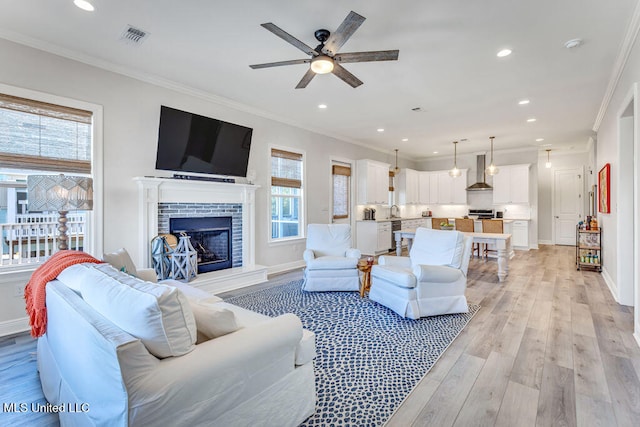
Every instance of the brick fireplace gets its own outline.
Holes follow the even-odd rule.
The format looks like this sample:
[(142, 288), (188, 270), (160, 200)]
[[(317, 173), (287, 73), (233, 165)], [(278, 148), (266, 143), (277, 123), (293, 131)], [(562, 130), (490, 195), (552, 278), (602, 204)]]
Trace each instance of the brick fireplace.
[[(192, 218), (199, 222), (203, 218), (230, 218), (229, 243), (229, 263), (222, 268), (212, 271), (199, 273), (197, 278), (189, 283), (215, 293), (263, 282), (267, 280), (266, 267), (255, 264), (255, 192), (257, 187), (253, 185), (148, 177), (136, 177), (139, 193), (139, 211), (140, 249), (139, 258), (150, 267), (150, 240), (158, 234), (170, 232), (172, 219), (179, 221), (184, 218)], [(218, 229), (216, 225), (203, 227)]]

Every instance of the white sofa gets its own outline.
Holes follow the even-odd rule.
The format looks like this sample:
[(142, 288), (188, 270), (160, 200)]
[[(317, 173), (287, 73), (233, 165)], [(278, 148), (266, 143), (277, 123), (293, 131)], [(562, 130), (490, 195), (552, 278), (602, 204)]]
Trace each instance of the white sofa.
[[(316, 399), (313, 360), (315, 353), (314, 334), (303, 329), (299, 319), (293, 313), (271, 318), (224, 302), (219, 298), (179, 282), (172, 281), (154, 284), (136, 279), (105, 264), (79, 264), (64, 270), (57, 279), (47, 284), (46, 299), (48, 318), (47, 333), (38, 340), (38, 367), (45, 398), (54, 405), (64, 405), (65, 411), (59, 414), (62, 425), (144, 426), (159, 425), (209, 426), (296, 426), (314, 412)], [(212, 311), (212, 317), (231, 314), (234, 331), (196, 344), (201, 324), (196, 306)]]

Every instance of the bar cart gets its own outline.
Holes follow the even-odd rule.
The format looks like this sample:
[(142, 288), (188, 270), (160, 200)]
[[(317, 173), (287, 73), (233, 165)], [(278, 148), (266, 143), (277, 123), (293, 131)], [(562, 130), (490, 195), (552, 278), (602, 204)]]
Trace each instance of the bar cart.
[(592, 269), (601, 272), (602, 270), (602, 251), (601, 249), (602, 227), (593, 230), (581, 229), (580, 226), (576, 226), (576, 264), (577, 270), (586, 269)]

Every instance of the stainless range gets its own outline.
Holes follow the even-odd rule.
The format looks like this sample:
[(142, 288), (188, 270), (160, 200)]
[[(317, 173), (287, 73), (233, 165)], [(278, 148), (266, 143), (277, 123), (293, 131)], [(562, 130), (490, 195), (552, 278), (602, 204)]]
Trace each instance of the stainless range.
[(476, 217), (479, 219), (493, 219), (495, 216), (495, 211), (492, 209), (470, 209), (469, 212), (469, 217)]

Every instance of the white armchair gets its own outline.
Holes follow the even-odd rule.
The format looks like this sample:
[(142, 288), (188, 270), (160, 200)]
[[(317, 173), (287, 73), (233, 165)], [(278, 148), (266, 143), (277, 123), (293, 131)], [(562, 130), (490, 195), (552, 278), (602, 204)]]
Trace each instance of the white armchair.
[(389, 308), (404, 317), (413, 319), (444, 314), (468, 312), (468, 305), (464, 294), (466, 289), (467, 274), (473, 239), (457, 231), (448, 231), (418, 228), (408, 257), (379, 256), (378, 265), (374, 265), (371, 272), (372, 283), (369, 298)]
[(359, 291), (359, 277), (357, 264), (361, 254), (359, 250), (351, 248), (351, 241), (350, 224), (309, 224), (307, 230), (307, 245), (303, 255), (306, 265), (304, 273), (304, 280), (303, 289), (307, 291)]

